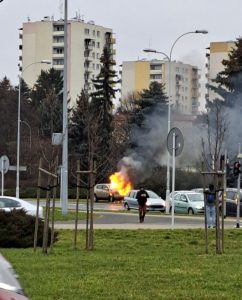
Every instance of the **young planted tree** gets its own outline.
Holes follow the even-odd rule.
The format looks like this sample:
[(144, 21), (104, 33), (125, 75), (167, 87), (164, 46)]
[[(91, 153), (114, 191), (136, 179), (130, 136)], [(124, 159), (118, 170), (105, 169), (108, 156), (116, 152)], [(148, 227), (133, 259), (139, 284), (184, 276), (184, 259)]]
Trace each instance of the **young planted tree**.
[[(92, 105), (89, 100), (88, 95), (82, 90), (81, 94), (77, 100), (76, 106), (73, 108), (70, 120), (70, 133), (69, 135), (72, 147), (72, 151), (80, 157), (81, 165), (81, 170), (90, 171), (87, 176), (83, 174), (82, 177), (82, 185), (86, 187), (88, 192), (87, 195), (87, 216), (86, 245), (86, 249), (92, 250), (94, 248), (93, 225), (93, 209), (94, 195), (95, 175), (96, 177), (95, 168), (95, 162), (96, 158), (99, 148), (101, 138), (98, 133), (99, 131), (99, 124), (101, 121), (101, 113), (99, 114), (95, 111), (93, 109)], [(90, 217), (89, 214), (89, 208), (90, 210)]]

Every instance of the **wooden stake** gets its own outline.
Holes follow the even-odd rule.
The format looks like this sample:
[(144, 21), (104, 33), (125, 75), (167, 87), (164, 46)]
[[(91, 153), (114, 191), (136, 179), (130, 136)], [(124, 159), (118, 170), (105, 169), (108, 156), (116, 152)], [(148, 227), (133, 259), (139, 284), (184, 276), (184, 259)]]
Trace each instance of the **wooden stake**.
[[(35, 253), (36, 251), (38, 236), (38, 232), (39, 218), (39, 214), (40, 198), (40, 194), (41, 178), (41, 171), (39, 170), (38, 175), (38, 180), (37, 197), (37, 205), (36, 212), (35, 225), (34, 240), (34, 244), (33, 249)], [(40, 157), (39, 164), (39, 169), (41, 168), (42, 168), (42, 160)]]

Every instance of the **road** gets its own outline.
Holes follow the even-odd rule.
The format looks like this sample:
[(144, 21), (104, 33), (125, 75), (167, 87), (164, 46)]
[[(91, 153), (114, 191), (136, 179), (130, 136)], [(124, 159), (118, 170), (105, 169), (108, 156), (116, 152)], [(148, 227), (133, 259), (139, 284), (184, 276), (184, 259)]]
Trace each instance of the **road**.
[[(138, 211), (134, 211), (125, 213), (124, 209), (121, 203), (94, 203), (94, 214), (97, 214), (99, 216), (94, 218), (94, 228), (99, 229), (166, 229), (171, 229), (171, 215), (167, 215), (163, 213), (158, 212), (154, 213), (147, 213), (145, 218), (145, 222), (140, 224), (138, 216)], [(204, 228), (204, 216), (175, 215), (174, 224), (174, 228)], [(236, 224), (236, 219), (232, 218), (226, 218), (225, 221), (225, 228), (234, 228)], [(74, 228), (73, 222), (63, 224), (56, 224), (57, 228)], [(81, 228), (85, 228), (85, 221), (80, 221), (78, 227)], [(81, 203), (80, 208), (81, 210), (85, 210), (85, 205)], [(70, 208), (75, 208), (75, 204), (69, 204)], [(119, 212), (123, 210), (124, 212)]]
[[(121, 203), (116, 203), (101, 202), (97, 203), (94, 203), (94, 215), (96, 215), (94, 218), (94, 228), (99, 229), (172, 229), (171, 220), (171, 215), (167, 215), (163, 213), (158, 212), (154, 213), (147, 213), (145, 219), (145, 223), (139, 223), (138, 211), (125, 212), (125, 211)], [(178, 229), (195, 228), (204, 228), (204, 215), (197, 216), (179, 215), (175, 215), (174, 224), (174, 228)], [(67, 222), (56, 222), (55, 227), (57, 229), (74, 229), (74, 221), (69, 221)], [(235, 228), (236, 224), (236, 218), (225, 218), (225, 228)], [(78, 228), (83, 230), (85, 227), (85, 220), (79, 221)], [(79, 210), (84, 211), (86, 210), (86, 206), (83, 202), (79, 204)], [(75, 203), (73, 202), (68, 204), (68, 209), (75, 209)], [(55, 206), (60, 207), (60, 203), (58, 201)], [(44, 201), (41, 201), (41, 205), (44, 206)]]

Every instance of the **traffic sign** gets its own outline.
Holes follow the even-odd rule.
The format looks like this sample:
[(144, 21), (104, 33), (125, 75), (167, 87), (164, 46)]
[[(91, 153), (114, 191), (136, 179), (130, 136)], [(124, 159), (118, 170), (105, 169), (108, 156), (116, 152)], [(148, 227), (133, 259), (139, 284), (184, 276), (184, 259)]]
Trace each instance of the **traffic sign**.
[(175, 156), (176, 156), (180, 155), (183, 149), (184, 143), (184, 141), (182, 133), (179, 128), (173, 127), (168, 134), (167, 139), (167, 148), (171, 156), (172, 154), (173, 156), (173, 134), (175, 134)]
[(10, 163), (9, 160), (9, 158), (5, 155), (4, 155), (0, 157), (0, 168), (1, 172), (3, 172), (5, 174), (8, 172)]

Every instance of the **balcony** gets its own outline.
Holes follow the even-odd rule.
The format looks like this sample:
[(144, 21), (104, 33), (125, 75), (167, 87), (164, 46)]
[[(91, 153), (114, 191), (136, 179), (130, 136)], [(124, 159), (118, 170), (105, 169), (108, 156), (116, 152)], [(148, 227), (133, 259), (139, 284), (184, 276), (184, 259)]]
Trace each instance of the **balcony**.
[(64, 38), (64, 31), (53, 31), (53, 36), (63, 36)]
[(106, 40), (107, 44), (116, 44), (116, 39), (114, 38), (107, 38)]
[(58, 42), (54, 41), (52, 45), (54, 47), (64, 47), (64, 41)]
[(53, 53), (52, 57), (54, 58), (52, 59), (64, 59), (64, 52), (62, 53)]

